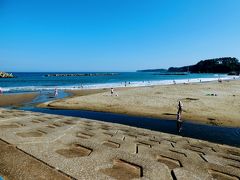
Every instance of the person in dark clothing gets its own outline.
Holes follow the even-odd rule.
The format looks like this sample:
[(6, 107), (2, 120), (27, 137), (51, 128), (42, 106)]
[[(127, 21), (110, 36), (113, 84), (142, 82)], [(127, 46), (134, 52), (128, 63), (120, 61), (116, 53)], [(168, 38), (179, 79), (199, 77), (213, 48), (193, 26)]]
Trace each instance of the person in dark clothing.
[(183, 109), (183, 104), (180, 100), (178, 103), (177, 119), (177, 129), (178, 133), (180, 133), (182, 129), (182, 126), (183, 122), (181, 118), (182, 113)]

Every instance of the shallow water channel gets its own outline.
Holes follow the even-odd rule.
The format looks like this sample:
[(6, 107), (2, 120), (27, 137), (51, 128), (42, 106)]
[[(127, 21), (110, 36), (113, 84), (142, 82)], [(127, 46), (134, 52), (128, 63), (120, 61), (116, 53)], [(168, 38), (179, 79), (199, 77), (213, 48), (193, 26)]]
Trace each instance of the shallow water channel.
[[(171, 120), (158, 119), (154, 118), (139, 117), (120, 114), (109, 113), (103, 112), (98, 112), (82, 110), (60, 110), (37, 108), (33, 105), (39, 102), (43, 102), (47, 101), (54, 100), (54, 98), (48, 97), (49, 93), (41, 93), (34, 101), (19, 109), (25, 110), (44, 113), (62, 115), (68, 116), (79, 117), (97, 120), (107, 122), (122, 124), (137, 127), (173, 134), (178, 134), (176, 130), (176, 122)], [(240, 128), (224, 127), (211, 125), (201, 124), (185, 121), (183, 125), (183, 129), (179, 135), (186, 137), (189, 137), (208, 141), (217, 143), (230, 145), (233, 146), (240, 147)], [(69, 95), (61, 91), (60, 99)]]

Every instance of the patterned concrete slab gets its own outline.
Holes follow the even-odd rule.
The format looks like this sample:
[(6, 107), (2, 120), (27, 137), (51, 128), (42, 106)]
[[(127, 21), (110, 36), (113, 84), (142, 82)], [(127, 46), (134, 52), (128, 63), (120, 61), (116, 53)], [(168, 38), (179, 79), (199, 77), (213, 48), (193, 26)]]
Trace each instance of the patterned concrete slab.
[[(240, 149), (233, 147), (211, 143), (204, 141), (163, 133), (111, 123), (106, 123), (87, 119), (45, 114), (14, 110), (0, 109), (0, 143), (1, 147), (0, 162), (0, 175), (8, 179), (33, 179), (33, 175), (39, 179), (143, 179), (175, 179), (179, 180), (184, 179), (240, 179)], [(29, 170), (21, 165), (24, 160), (26, 167), (32, 168), (28, 174)], [(14, 161), (10, 158), (5, 157), (17, 157)]]

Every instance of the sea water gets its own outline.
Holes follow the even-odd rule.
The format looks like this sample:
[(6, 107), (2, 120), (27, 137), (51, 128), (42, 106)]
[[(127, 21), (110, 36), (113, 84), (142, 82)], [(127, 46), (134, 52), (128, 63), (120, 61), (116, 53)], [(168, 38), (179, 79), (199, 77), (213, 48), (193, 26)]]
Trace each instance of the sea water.
[[(218, 80), (219, 78), (223, 79), (227, 79), (240, 78), (238, 77), (228, 76), (225, 74), (197, 74), (175, 75), (162, 75), (158, 73), (152, 72), (119, 72), (114, 75), (108, 76), (70, 76), (64, 77), (46, 76), (46, 75), (55, 73), (42, 72), (40, 73), (31, 73), (13, 73), (15, 76), (15, 78), (4, 79), (0, 79), (0, 86), (5, 93), (20, 93), (24, 92), (45, 91), (51, 91), (58, 87), (59, 90), (74, 89), (92, 89), (101, 88), (122, 87), (126, 87), (147, 86), (156, 85), (173, 84), (174, 82), (179, 83), (187, 83), (202, 82)], [(64, 72), (57, 72), (56, 74), (78, 74), (83, 72), (68, 73)]]

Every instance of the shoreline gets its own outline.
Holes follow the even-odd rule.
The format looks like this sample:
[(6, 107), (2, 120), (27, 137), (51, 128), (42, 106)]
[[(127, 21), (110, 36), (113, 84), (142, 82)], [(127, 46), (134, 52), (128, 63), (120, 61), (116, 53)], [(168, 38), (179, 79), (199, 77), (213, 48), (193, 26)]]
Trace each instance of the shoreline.
[[(135, 113), (134, 112), (130, 113), (126, 112), (112, 111), (100, 110), (89, 108), (90, 109), (85, 108), (81, 109), (72, 107), (58, 106), (52, 106), (50, 102), (48, 106), (41, 104), (37, 105), (38, 108), (42, 108), (56, 110), (76, 110), (102, 113), (111, 113), (115, 115), (124, 115), (139, 118), (149, 118), (157, 120), (163, 120), (172, 121), (176, 121), (176, 118), (174, 119), (167, 116), (158, 115)], [(234, 126), (236, 125), (226, 124), (219, 124), (213, 121), (204, 121), (193, 119), (184, 119), (182, 123), (187, 122), (195, 124), (204, 125), (210, 125), (223, 127), (230, 128), (239, 128), (240, 126), (240, 125)], [(169, 114), (170, 117), (170, 115), (173, 117), (173, 116), (177, 116), (177, 112), (176, 114), (173, 115), (173, 114)]]
[(123, 81), (110, 83), (88, 84), (76, 85), (50, 87), (40, 86), (32, 86), (12, 87), (2, 87), (3, 91), (3, 92), (7, 93), (13, 91), (11, 92), (32, 91), (32, 92), (39, 91), (53, 91), (56, 87), (60, 90), (64, 90), (66, 91), (71, 90), (75, 91), (82, 90), (90, 90), (107, 89), (112, 87), (114, 88), (134, 88), (143, 87), (156, 86), (173, 85), (175, 81), (177, 85), (178, 84), (182, 84), (205, 83), (211, 82), (218, 81), (219, 78), (224, 81), (239, 80), (240, 80), (240, 76), (231, 76), (223, 74), (218, 77), (216, 76), (212, 77), (192, 78), (179, 79), (171, 78), (173, 79), (152, 80), (126, 81), (127, 82), (127, 86), (125, 87), (125, 85)]
[[(136, 118), (148, 118), (158, 120), (176, 121), (176, 117), (174, 120), (174, 118), (164, 117), (160, 115), (158, 116), (141, 114), (137, 113), (121, 113), (117, 111), (116, 112), (100, 110), (84, 109), (72, 108), (62, 107), (48, 106), (47, 106), (40, 104), (36, 106), (39, 108), (55, 110), (60, 110), (58, 111), (65, 110), (73, 110), (73, 111), (77, 110), (82, 111), (86, 111), (100, 113), (109, 113), (115, 115), (125, 115), (129, 117)], [(208, 121), (203, 121), (191, 119), (184, 119), (183, 122), (190, 122), (188, 123), (203, 125), (216, 126), (230, 128), (239, 128), (240, 126), (223, 125)], [(120, 124), (122, 123), (118, 123), (116, 124)], [(177, 114), (174, 115), (177, 116)], [(130, 125), (125, 125), (128, 126)], [(50, 102), (49, 104), (51, 104)], [(36, 112), (38, 112), (37, 110)], [(75, 117), (74, 115), (73, 117)]]
[[(103, 112), (106, 112), (136, 116), (165, 119), (170, 120), (175, 120), (176, 116), (176, 108), (177, 100), (182, 100), (186, 108), (184, 113), (183, 111), (183, 120), (190, 121), (196, 123), (212, 124), (212, 125), (232, 127), (240, 127), (240, 122), (238, 116), (240, 112), (235, 108), (239, 105), (240, 97), (240, 93), (236, 90), (240, 89), (240, 81), (236, 80), (232, 81), (228, 80), (221, 83), (215, 82), (192, 83), (188, 84), (164, 85), (144, 87), (124, 88), (115, 89), (119, 94), (119, 96), (109, 96), (109, 89), (100, 89), (88, 91), (89, 90), (67, 91), (73, 94), (72, 96), (55, 101), (47, 102), (37, 106), (42, 108), (61, 109), (84, 110)], [(228, 108), (234, 103), (234, 111)], [(217, 94), (217, 96), (212, 96), (212, 94)], [(225, 111), (230, 110), (231, 112)]]

